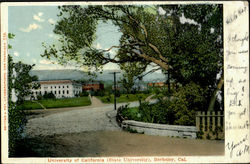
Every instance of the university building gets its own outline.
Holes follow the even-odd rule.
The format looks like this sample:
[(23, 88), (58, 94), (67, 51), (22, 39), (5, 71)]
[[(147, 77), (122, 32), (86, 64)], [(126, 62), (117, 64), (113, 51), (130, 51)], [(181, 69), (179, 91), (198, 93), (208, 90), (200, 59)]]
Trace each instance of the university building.
[(40, 88), (38, 89), (33, 89), (31, 95), (26, 97), (26, 100), (35, 99), (37, 99), (38, 94), (39, 95), (43, 95), (48, 93), (52, 93), (54, 94), (56, 98), (65, 98), (74, 97), (82, 92), (82, 85), (73, 81), (69, 80), (56, 80), (52, 81), (37, 81), (35, 82), (40, 84)]

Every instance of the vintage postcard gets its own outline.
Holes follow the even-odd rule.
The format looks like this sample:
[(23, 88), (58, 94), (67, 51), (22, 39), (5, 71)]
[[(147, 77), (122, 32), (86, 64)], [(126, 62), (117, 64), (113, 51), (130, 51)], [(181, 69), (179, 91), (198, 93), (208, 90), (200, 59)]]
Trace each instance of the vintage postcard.
[(1, 3), (1, 158), (1, 163), (204, 163), (245, 163), (250, 162), (249, 99), (249, 5), (247, 1), (173, 1), (165, 2), (159, 1), (123, 2), (93, 2), (25, 2)]

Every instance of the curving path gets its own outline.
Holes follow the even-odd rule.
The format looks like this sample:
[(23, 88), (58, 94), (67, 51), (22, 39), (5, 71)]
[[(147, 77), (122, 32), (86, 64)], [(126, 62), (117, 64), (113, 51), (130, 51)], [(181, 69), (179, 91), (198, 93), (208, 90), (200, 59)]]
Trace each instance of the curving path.
[[(28, 144), (27, 148), (22, 148), (20, 156), (24, 156), (31, 157), (30, 152), (26, 154), (24, 153), (23, 149), (31, 150), (35, 157), (78, 157), (123, 156), (142, 156), (185, 155), (224, 155), (224, 142), (222, 141), (199, 140), (174, 138), (157, 136), (152, 136), (141, 134), (134, 134), (122, 131), (114, 121), (115, 111), (113, 111), (113, 104), (104, 104), (95, 97), (91, 97), (92, 105), (85, 107), (80, 107), (56, 109), (40, 110), (44, 113), (40, 113), (34, 117), (30, 117), (26, 126), (26, 132)], [(129, 106), (138, 106), (138, 102), (132, 102)], [(126, 104), (125, 103), (116, 105), (118, 106)]]
[[(87, 131), (108, 130), (114, 130), (119, 131), (120, 129), (117, 124), (111, 122), (111, 120), (105, 114), (113, 110), (113, 104), (103, 104), (100, 100), (95, 97), (90, 97), (92, 102), (91, 106), (83, 107), (68, 108), (62, 112), (57, 112), (39, 117), (29, 119), (26, 125), (26, 135), (31, 137), (36, 136), (42, 136), (58, 134), (70, 133), (74, 133)], [(57, 107), (56, 111), (61, 111)], [(54, 109), (48, 109), (49, 111)]]

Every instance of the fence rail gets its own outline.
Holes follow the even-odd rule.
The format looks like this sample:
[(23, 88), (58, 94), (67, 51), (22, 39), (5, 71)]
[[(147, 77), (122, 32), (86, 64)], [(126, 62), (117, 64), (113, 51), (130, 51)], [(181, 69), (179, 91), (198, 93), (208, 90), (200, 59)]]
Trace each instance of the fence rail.
[(207, 131), (213, 131), (217, 128), (215, 127), (222, 127), (224, 130), (224, 114), (220, 111), (214, 112), (216, 111), (210, 112), (211, 111), (202, 112), (198, 111), (196, 115), (196, 126), (198, 130)]

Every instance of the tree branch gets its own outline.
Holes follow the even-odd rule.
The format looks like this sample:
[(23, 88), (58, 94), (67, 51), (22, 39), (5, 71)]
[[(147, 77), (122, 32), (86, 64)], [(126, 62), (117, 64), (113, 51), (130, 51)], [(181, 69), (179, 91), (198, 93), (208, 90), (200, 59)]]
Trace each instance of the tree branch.
[(150, 47), (158, 54), (160, 59), (165, 62), (168, 62), (168, 59), (162, 56), (162, 55), (158, 48), (154, 45), (150, 43), (147, 44), (149, 44), (149, 48)]
[(146, 30), (145, 26), (141, 24), (134, 18), (132, 16), (129, 11), (130, 10), (125, 10), (127, 11), (124, 11), (128, 16), (129, 19), (133, 21), (141, 28), (142, 28), (145, 34), (145, 38), (149, 37), (148, 36), (147, 30)]
[(154, 69), (153, 69), (144, 74), (145, 75), (143, 75), (139, 77), (143, 77), (147, 75), (148, 74), (155, 72), (159, 70), (161, 70), (161, 68), (156, 68)]
[(132, 50), (133, 53), (145, 59), (145, 60), (153, 62), (161, 67), (166, 70), (170, 69), (169, 68), (169, 66), (165, 63), (160, 60), (157, 59), (153, 57), (149, 56), (144, 53), (139, 53), (134, 50)]

